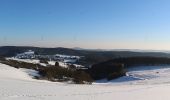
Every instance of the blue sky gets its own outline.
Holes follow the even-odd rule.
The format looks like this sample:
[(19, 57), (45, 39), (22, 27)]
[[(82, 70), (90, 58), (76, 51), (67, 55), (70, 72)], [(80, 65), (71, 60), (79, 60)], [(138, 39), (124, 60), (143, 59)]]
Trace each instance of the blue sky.
[(9, 45), (30, 46), (53, 47), (73, 47), (90, 48), (113, 49), (145, 49), (166, 50), (170, 50), (170, 0), (0, 0), (0, 46)]

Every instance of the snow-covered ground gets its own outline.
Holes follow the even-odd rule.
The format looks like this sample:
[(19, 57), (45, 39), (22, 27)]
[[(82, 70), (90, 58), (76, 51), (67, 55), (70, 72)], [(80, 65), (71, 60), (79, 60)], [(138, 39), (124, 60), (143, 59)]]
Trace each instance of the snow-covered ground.
[(8, 60), (14, 60), (24, 62), (36, 64), (40, 63), (40, 60), (32, 59), (19, 59), (14, 57), (5, 58)]
[(80, 85), (61, 83), (54, 83), (40, 80), (32, 79), (30, 75), (35, 75), (36, 73), (37, 72), (23, 69), (18, 69), (2, 64), (0, 64), (0, 100), (169, 100), (170, 98), (170, 68), (166, 67), (164, 68), (156, 67), (151, 69), (145, 68), (147, 67), (142, 67), (135, 69), (130, 69), (130, 70), (126, 76), (107, 83), (106, 84), (104, 80), (99, 81), (92, 85)]
[(109, 82), (105, 79), (96, 81), (96, 83), (103, 84), (118, 84), (116, 85), (123, 84), (132, 84), (134, 85), (139, 84), (144, 85), (149, 84), (153, 85), (151, 84), (163, 84), (170, 83), (170, 66), (142, 66), (138, 67), (135, 67), (130, 69), (129, 68), (127, 73), (126, 76), (110, 81)]

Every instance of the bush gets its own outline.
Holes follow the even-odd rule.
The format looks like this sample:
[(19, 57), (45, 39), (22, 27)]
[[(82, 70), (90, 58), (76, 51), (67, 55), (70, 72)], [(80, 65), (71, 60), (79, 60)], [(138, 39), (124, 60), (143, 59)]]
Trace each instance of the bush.
[(121, 72), (114, 72), (109, 74), (107, 78), (108, 81), (110, 81), (110, 80), (118, 78), (126, 75), (126, 71), (125, 70)]
[(92, 78), (87, 73), (80, 71), (71, 70), (67, 68), (65, 68), (58, 66), (59, 67), (49, 66), (51, 67), (47, 67), (45, 68), (40, 70), (39, 73), (41, 75), (45, 78), (46, 78), (51, 81), (61, 81), (59, 82), (64, 81), (72, 81), (77, 84), (79, 84), (92, 83)]
[(68, 65), (69, 69), (73, 69), (74, 70), (75, 69), (76, 71), (76, 66), (72, 64), (70, 64)]
[(43, 63), (48, 64), (48, 60), (44, 59), (40, 59), (40, 63)]
[(59, 62), (55, 62), (55, 66), (59, 66)]
[(0, 56), (0, 61), (5, 61), (6, 59), (4, 57)]
[(83, 84), (87, 83), (88, 84), (92, 84), (93, 80), (90, 75), (83, 71), (75, 71), (74, 74), (74, 80), (73, 81), (77, 84)]
[(2, 63), (16, 68), (22, 68), (31, 69), (38, 70), (43, 68), (44, 67), (38, 64), (34, 64), (25, 62), (21, 62), (13, 60), (6, 60), (0, 63)]
[(109, 80), (112, 76), (112, 79), (119, 77), (123, 75), (125, 75), (124, 66), (125, 65), (121, 64), (112, 62), (107, 63), (109, 62), (102, 62), (104, 63), (100, 63), (93, 65), (92, 66), (89, 70), (88, 68), (88, 73), (90, 74), (93, 79), (97, 80), (105, 78), (109, 78)]

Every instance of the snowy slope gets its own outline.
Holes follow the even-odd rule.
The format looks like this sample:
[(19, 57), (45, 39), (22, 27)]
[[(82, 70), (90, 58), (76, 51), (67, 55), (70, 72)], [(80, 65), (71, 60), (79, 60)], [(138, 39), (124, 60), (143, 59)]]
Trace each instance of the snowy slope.
[(122, 84), (145, 84), (143, 85), (149, 84), (153, 85), (154, 84), (165, 84), (170, 83), (170, 66), (139, 66), (141, 67), (136, 67), (129, 69), (126, 75), (126, 76), (110, 81), (109, 82), (105, 79), (97, 81), (96, 83), (103, 84), (119, 84), (117, 85)]
[(7, 66), (9, 65), (0, 64), (0, 79), (10, 79), (25, 80), (32, 80), (32, 78), (26, 73), (22, 71), (20, 70), (22, 69), (18, 69), (11, 67)]
[[(137, 77), (137, 79), (130, 82), (131, 83), (127, 82), (120, 84), (104, 84), (82, 85), (78, 85), (59, 83), (55, 83), (43, 81), (36, 80), (31, 78), (26, 72), (21, 69), (16, 69), (6, 65), (0, 64), (0, 100), (169, 100), (170, 98), (170, 85), (169, 83), (163, 84), (162, 83), (156, 84), (144, 84), (151, 81), (144, 80), (137, 80), (141, 77)], [(145, 72), (148, 74), (153, 72), (158, 71), (161, 73), (161, 71), (165, 73), (160, 76), (165, 76), (170, 72), (168, 68), (163, 68), (165, 69), (160, 69), (146, 70), (149, 72)], [(134, 75), (138, 74), (136, 70), (132, 70), (129, 74), (133, 74), (131, 77), (135, 77)], [(135, 83), (139, 81), (143, 81), (145, 83), (143, 84), (129, 84), (134, 82)], [(142, 71), (143, 70), (138, 70), (140, 75), (146, 74)], [(154, 78), (149, 79), (154, 81)], [(167, 80), (169, 80), (168, 76), (167, 78), (166, 76)]]

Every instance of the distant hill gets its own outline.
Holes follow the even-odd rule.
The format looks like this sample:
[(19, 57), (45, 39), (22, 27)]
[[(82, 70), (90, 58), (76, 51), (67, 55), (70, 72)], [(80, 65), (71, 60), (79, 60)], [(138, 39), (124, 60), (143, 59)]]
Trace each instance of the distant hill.
[(88, 64), (93, 64), (99, 62), (106, 61), (114, 58), (127, 57), (137, 57), (135, 56), (141, 57), (139, 56), (144, 57), (148, 56), (153, 57), (166, 57), (170, 58), (170, 54), (169, 53), (159, 52), (144, 52), (128, 51), (107, 51), (101, 50), (103, 51), (95, 50), (86, 50), (84, 49), (80, 50), (80, 49), (78, 50), (66, 48), (59, 47), (57, 48), (45, 48), (35, 47), (19, 46), (4, 46), (0, 47), (0, 56), (11, 57), (9, 56), (14, 56), (18, 53), (21, 53), (30, 50), (32, 50), (39, 54), (46, 55), (62, 54), (69, 55), (84, 56), (84, 58), (82, 62), (81, 62), (83, 65)]

